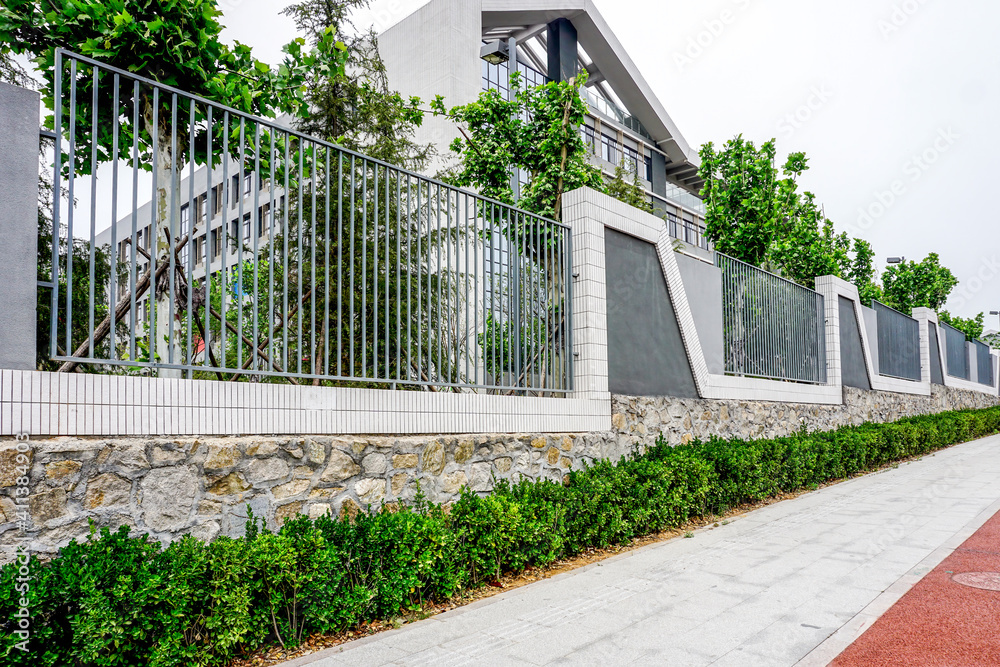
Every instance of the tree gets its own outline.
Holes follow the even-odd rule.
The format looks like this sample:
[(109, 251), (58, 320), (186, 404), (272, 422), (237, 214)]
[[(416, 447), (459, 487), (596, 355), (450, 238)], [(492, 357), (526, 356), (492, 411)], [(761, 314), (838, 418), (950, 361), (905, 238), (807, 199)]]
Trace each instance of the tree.
[(939, 320), (944, 322), (964, 333), (968, 341), (978, 340), (982, 335), (984, 327), (984, 313), (981, 312), (973, 318), (964, 318), (956, 316), (952, 316), (947, 310), (938, 312)]
[[(58, 46), (248, 113), (272, 117), (281, 112), (298, 116), (306, 109), (305, 84), (310, 76), (344, 69), (344, 48), (329, 30), (312, 50), (305, 50), (302, 38), (285, 45), (285, 60), (277, 69), (253, 58), (249, 46), (221, 42), (220, 12), (214, 0), (140, 0), (126, 4), (99, 0), (63, 0), (55, 10), (31, 0), (8, 0), (0, 12), (0, 39), (5, 53), (28, 54), (44, 77), (43, 97), (48, 108), (54, 110), (55, 51)], [(188, 125), (172, 127), (169, 96), (161, 96), (158, 107), (148, 92), (134, 99), (126, 92), (118, 109), (113, 106), (114, 87), (107, 81), (100, 85), (97, 109), (92, 109), (93, 77), (89, 72), (77, 72), (77, 114), (83, 119), (97, 113), (99, 128), (111, 128), (114, 115), (140, 113), (142, 126), (120, 125), (119, 155), (113, 155), (113, 133), (105, 131), (92, 136), (88, 128), (74, 128), (79, 162), (64, 167), (83, 175), (98, 166), (87, 159), (95, 142), (98, 162), (121, 159), (129, 162), (133, 136), (141, 145), (141, 167), (153, 170), (158, 186), (154, 197), (157, 219), (156, 265), (163, 263), (181, 239), (171, 237), (169, 230), (180, 229), (178, 221), (169, 218), (173, 200), (185, 161), (219, 161), (222, 156), (188, 155)], [(178, 322), (169, 323), (169, 301), (165, 295), (157, 295), (157, 340), (162, 342), (171, 323), (177, 332)], [(193, 127), (201, 127), (206, 111), (200, 108)], [(222, 132), (217, 126), (200, 130), (204, 133)], [(69, 130), (69, 114), (64, 114), (64, 132)], [(172, 134), (176, 135), (178, 151), (173, 150)], [(162, 357), (167, 353), (164, 341), (159, 351)], [(205, 141), (195, 140), (195, 146), (206, 146)], [(53, 130), (52, 116), (45, 122)]]
[(333, 71), (309, 73), (305, 96), (308, 109), (295, 125), (301, 131), (386, 162), (417, 171), (424, 168), (433, 152), (432, 146), (417, 144), (414, 139), (415, 129), (422, 124), (424, 112), (419, 107), (421, 100), (417, 98), (404, 99), (398, 92), (390, 90), (385, 67), (377, 48), (377, 38), (373, 29), (358, 31), (350, 20), (351, 10), (367, 7), (371, 0), (303, 0), (286, 8), (283, 13), (293, 18), (299, 31), (304, 35), (308, 43), (318, 47), (331, 29), (336, 41), (345, 44), (346, 67)]
[(750, 141), (738, 135), (717, 152), (711, 142), (704, 144), (700, 151), (701, 164), (698, 172), (706, 184), (701, 193), (706, 205), (706, 235), (717, 250), (742, 261), (758, 266), (766, 259), (775, 234), (775, 207), (777, 172), (774, 166), (775, 152), (775, 140), (764, 142), (759, 149)]
[(884, 298), (881, 286), (878, 281), (877, 270), (874, 263), (874, 252), (869, 242), (865, 240), (855, 238), (853, 242), (854, 257), (850, 264), (848, 272), (848, 279), (857, 287), (861, 303), (869, 303), (873, 300), (880, 300)]
[[(587, 106), (579, 92), (586, 82), (588, 75), (584, 72), (567, 82), (552, 82), (536, 87), (522, 87), (518, 73), (511, 74), (511, 100), (505, 100), (493, 89), (482, 92), (474, 103), (446, 109), (440, 96), (431, 103), (435, 112), (447, 116), (461, 127), (465, 139), (456, 139), (450, 147), (459, 157), (459, 167), (450, 179), (459, 187), (474, 187), (485, 196), (555, 220), (561, 219), (561, 200), (564, 193), (586, 186), (605, 192), (605, 183), (600, 171), (588, 162), (588, 151), (579, 131), (587, 112)], [(523, 169), (529, 178), (516, 201), (510, 175)]]
[(607, 185), (607, 194), (633, 207), (648, 213), (653, 213), (652, 204), (641, 187), (638, 183), (638, 177), (635, 172), (631, 172), (631, 179), (627, 179), (625, 167), (620, 163), (616, 168), (614, 177)]
[(937, 310), (941, 308), (958, 282), (950, 270), (940, 264), (937, 253), (930, 253), (921, 262), (905, 261), (888, 267), (882, 277), (883, 290), (887, 305), (906, 313), (917, 307), (927, 307)]

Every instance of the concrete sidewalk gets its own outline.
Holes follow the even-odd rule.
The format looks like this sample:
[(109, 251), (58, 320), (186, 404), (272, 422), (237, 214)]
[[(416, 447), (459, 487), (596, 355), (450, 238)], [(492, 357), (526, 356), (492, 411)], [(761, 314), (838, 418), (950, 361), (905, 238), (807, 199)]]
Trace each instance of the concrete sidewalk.
[(873, 622), (878, 610), (887, 607), (1000, 508), (1000, 435), (955, 447), (893, 469), (849, 481), (754, 511), (722, 527), (697, 531), (694, 537), (655, 544), (425, 620), (284, 664), (317, 667), (393, 665), (618, 665), (763, 665), (826, 664)]

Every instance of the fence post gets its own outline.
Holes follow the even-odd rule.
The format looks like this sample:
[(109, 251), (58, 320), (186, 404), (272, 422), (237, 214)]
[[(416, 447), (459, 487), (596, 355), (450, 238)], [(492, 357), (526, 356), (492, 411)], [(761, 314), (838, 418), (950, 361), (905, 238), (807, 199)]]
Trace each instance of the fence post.
[(23, 370), (33, 370), (36, 366), (36, 281), (39, 162), (39, 94), (30, 90), (0, 82), (0, 240), (0, 311), (5, 319), (0, 331), (0, 368)]

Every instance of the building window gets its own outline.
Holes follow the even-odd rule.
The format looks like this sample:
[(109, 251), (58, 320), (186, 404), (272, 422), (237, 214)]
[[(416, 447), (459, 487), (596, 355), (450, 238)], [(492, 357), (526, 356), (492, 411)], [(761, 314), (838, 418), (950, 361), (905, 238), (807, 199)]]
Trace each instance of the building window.
[(212, 198), (211, 199), (211, 214), (214, 219), (222, 210), (223, 206), (223, 184), (214, 185), (211, 191)]
[(617, 139), (606, 134), (602, 134), (601, 139), (601, 158), (608, 162), (617, 165), (619, 160), (620, 148)]
[(211, 242), (211, 252), (213, 258), (218, 258), (221, 253), (221, 236), (222, 228), (219, 227), (212, 230), (210, 238)]
[(243, 196), (247, 197), (252, 193), (253, 173), (249, 173), (244, 176), (244, 183)]

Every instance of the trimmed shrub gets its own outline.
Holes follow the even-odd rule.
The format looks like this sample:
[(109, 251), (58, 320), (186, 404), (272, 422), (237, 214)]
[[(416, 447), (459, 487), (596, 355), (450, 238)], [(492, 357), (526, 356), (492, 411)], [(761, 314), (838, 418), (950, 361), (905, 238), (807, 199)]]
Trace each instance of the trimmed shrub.
[[(84, 543), (71, 543), (50, 561), (29, 560), (29, 589), (18, 582), (18, 563), (0, 567), (0, 639), (5, 665), (63, 666), (174, 665), (218, 665), (267, 645), (296, 645), (309, 634), (334, 632), (399, 614), (491, 582), (506, 573), (543, 566), (585, 550), (623, 544), (636, 537), (684, 524), (690, 519), (868, 471), (885, 464), (1000, 431), (1000, 407), (908, 418), (889, 424), (870, 424), (767, 440), (717, 439), (672, 447), (661, 439), (645, 452), (570, 472), (562, 485), (549, 480), (497, 481), (493, 493), (481, 496), (464, 489), (458, 501), (447, 509), (419, 498), (412, 506), (390, 507), (349, 518), (294, 518), (272, 533), (251, 517), (245, 538), (219, 538), (207, 544), (188, 536), (165, 547), (127, 530), (94, 530)], [(17, 649), (18, 611), (24, 595), (31, 610), (29, 651)]]

